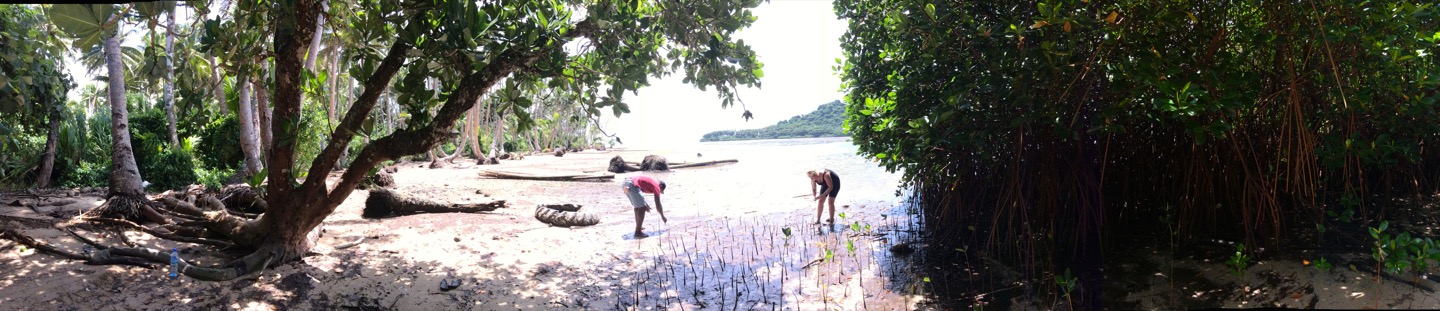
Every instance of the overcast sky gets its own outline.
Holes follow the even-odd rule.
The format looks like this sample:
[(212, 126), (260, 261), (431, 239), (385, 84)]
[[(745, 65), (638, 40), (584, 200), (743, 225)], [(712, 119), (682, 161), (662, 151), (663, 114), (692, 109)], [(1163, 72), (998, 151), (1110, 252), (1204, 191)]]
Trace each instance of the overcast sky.
[[(629, 148), (649, 148), (693, 144), (705, 133), (718, 130), (760, 128), (813, 110), (819, 105), (840, 99), (839, 82), (832, 69), (841, 53), (838, 42), (847, 24), (835, 17), (830, 0), (771, 0), (752, 11), (758, 17), (751, 27), (738, 32), (738, 36), (753, 48), (764, 65), (761, 89), (739, 89), (738, 95), (755, 117), (747, 122), (739, 116), (745, 111), (739, 104), (723, 110), (714, 90), (701, 92), (693, 86), (681, 83), (683, 72), (651, 82), (651, 86), (640, 89), (638, 95), (628, 94), (625, 99), (633, 112), (616, 118), (606, 109), (602, 124), (610, 134), (618, 135)], [(67, 69), (80, 85), (95, 83), (83, 66), (74, 61), (72, 52)], [(143, 31), (128, 32), (123, 45), (139, 46)], [(181, 10), (179, 20), (190, 20), (187, 10)], [(70, 93), (73, 98), (78, 98), (78, 87)], [(138, 30), (132, 24), (127, 30)]]

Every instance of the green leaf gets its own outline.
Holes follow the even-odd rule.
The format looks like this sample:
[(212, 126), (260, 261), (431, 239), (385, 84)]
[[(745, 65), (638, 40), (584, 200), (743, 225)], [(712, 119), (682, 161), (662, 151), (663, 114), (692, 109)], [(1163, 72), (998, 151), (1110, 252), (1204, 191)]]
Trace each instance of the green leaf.
[(931, 4), (926, 4), (925, 11), (928, 17), (932, 20), (936, 20), (935, 7), (933, 3)]
[(87, 50), (99, 43), (105, 30), (101, 28), (114, 12), (114, 6), (109, 4), (56, 4), (46, 11), (52, 23), (75, 39), (73, 45), (76, 49)]

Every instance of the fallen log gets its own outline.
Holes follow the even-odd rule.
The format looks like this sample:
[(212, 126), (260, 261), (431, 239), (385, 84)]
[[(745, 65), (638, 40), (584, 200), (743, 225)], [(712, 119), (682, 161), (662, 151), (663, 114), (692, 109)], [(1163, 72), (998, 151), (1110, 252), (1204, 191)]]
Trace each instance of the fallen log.
[(592, 180), (613, 179), (615, 175), (611, 173), (603, 172), (573, 172), (559, 171), (537, 170), (526, 171), (512, 170), (489, 170), (481, 172), (481, 176), (503, 179), (545, 180), (558, 181), (577, 181)]
[(469, 213), (488, 212), (500, 208), (509, 207), (503, 199), (486, 203), (460, 204), (446, 204), (409, 196), (382, 188), (371, 190), (361, 217), (367, 218), (378, 218), (423, 213)]
[(690, 163), (682, 162), (678, 162), (669, 164), (669, 168), (673, 169), (680, 168), (686, 168), (693, 167), (706, 166), (727, 163), (736, 163), (739, 161), (736, 159), (727, 159), (725, 160), (720, 160), (700, 162)]
[(583, 206), (571, 204), (547, 205), (537, 205), (534, 218), (544, 223), (560, 227), (583, 226), (588, 226), (598, 224), (599, 220), (598, 216), (592, 213), (578, 211)]
[[(674, 162), (668, 163), (668, 169), (697, 167), (729, 163), (738, 163), (738, 159), (725, 159), (723, 160), (719, 160), (699, 162)], [(642, 163), (632, 162), (623, 162), (628, 166), (637, 167)]]

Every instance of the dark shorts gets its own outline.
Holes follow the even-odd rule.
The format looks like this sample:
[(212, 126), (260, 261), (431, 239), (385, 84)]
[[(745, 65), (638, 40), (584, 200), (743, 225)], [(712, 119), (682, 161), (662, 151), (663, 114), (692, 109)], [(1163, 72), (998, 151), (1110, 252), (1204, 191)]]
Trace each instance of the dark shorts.
[[(840, 176), (832, 171), (827, 170), (827, 171), (833, 179), (834, 186), (834, 190), (827, 195), (833, 199), (838, 193), (841, 189), (841, 181)], [(819, 192), (825, 192), (828, 188), (824, 183), (820, 183), (821, 187)]]

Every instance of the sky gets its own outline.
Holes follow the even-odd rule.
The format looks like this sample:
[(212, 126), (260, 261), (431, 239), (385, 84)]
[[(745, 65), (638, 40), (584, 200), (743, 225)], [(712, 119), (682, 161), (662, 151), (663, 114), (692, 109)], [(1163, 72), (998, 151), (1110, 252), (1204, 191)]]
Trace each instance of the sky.
[[(831, 68), (842, 54), (838, 41), (847, 27), (845, 21), (836, 18), (829, 0), (772, 0), (753, 10), (758, 19), (749, 27), (736, 34), (754, 49), (760, 62), (764, 63), (760, 89), (742, 89), (737, 92), (745, 107), (737, 104), (726, 109), (721, 109), (721, 102), (713, 90), (701, 91), (691, 85), (682, 83), (683, 73), (651, 81), (651, 86), (640, 89), (638, 96), (628, 93), (624, 100), (630, 107), (631, 113), (616, 117), (607, 112), (601, 123), (609, 134), (617, 135), (624, 143), (624, 147), (649, 149), (694, 144), (706, 133), (718, 130), (761, 128), (812, 111), (820, 105), (841, 99), (840, 81)], [(747, 107), (755, 117), (748, 121), (740, 117)]]
[[(832, 69), (841, 54), (839, 39), (848, 25), (834, 15), (831, 0), (772, 0), (751, 11), (758, 18), (751, 26), (737, 33), (737, 37), (750, 45), (764, 65), (760, 88), (741, 89), (737, 92), (744, 106), (738, 103), (724, 110), (715, 90), (701, 91), (693, 86), (682, 83), (683, 73), (651, 80), (651, 86), (640, 89), (637, 95), (628, 93), (624, 100), (632, 111), (617, 118), (607, 108), (600, 123), (607, 133), (618, 136), (627, 148), (656, 148), (697, 143), (703, 134), (714, 131), (758, 128), (813, 111), (818, 105), (841, 99), (840, 82)], [(95, 83), (84, 67), (74, 60), (75, 53), (70, 53), (67, 69), (79, 85)], [(138, 47), (144, 32), (135, 25), (128, 25), (124, 45)], [(740, 117), (747, 107), (755, 117), (748, 121)], [(190, 19), (188, 10), (179, 10), (179, 20), (185, 21)], [(71, 98), (78, 98), (79, 86), (70, 93)]]

